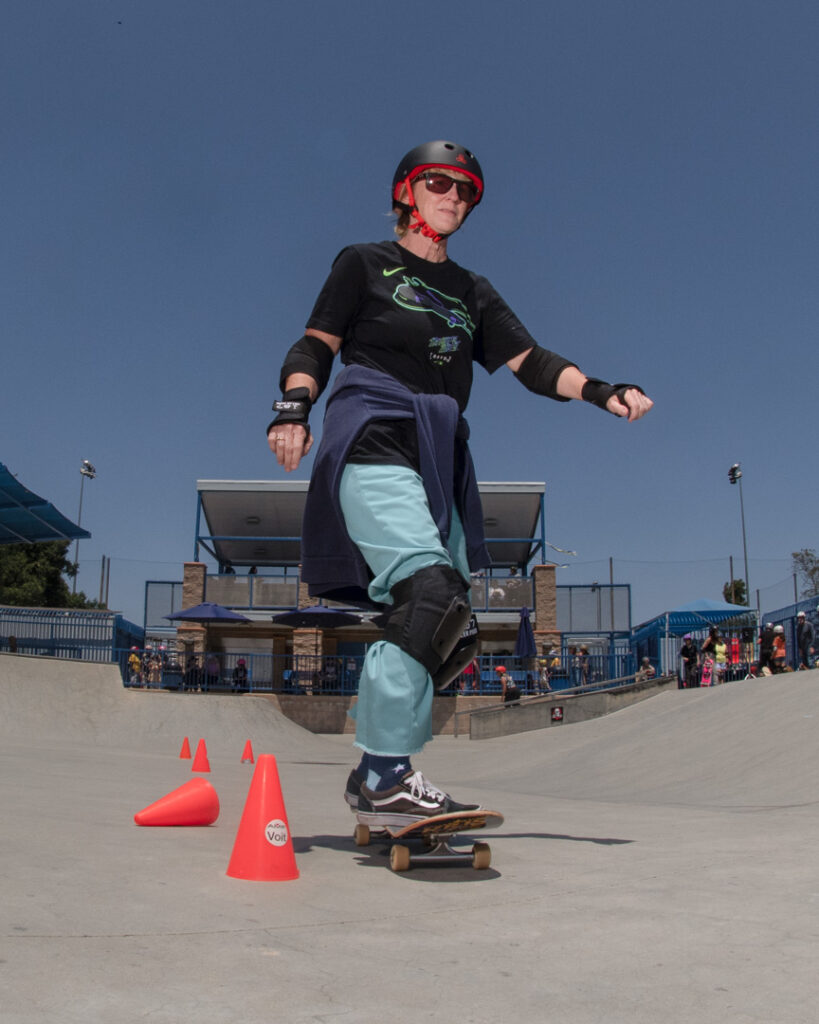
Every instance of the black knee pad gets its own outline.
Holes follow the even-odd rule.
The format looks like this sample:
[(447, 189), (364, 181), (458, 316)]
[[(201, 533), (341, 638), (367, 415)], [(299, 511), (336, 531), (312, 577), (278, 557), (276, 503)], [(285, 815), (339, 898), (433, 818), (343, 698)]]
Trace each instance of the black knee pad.
[(474, 614), (470, 614), (470, 619), (450, 655), (433, 675), (433, 682), (437, 691), (443, 690), (471, 663), (478, 653), (478, 623)]
[(396, 645), (422, 664), (434, 678), (452, 653), (471, 619), (471, 609), (467, 598), (468, 586), (458, 571), (446, 565), (434, 565), (420, 570), (394, 586), (390, 592), (394, 601), (385, 629), (385, 639)]

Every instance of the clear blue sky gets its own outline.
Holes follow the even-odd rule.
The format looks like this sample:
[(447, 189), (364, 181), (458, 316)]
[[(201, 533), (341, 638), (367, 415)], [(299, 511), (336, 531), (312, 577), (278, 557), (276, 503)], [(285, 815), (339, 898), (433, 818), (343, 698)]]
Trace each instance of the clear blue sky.
[(268, 479), (282, 475), (266, 448), (264, 432), (283, 354), (299, 335), (334, 254), (346, 243), (390, 237), (389, 182), (400, 155), (422, 140), (451, 137), (476, 151), (486, 175), (486, 199), (449, 247), (452, 258), (488, 277), (542, 344), (574, 359), (591, 375), (641, 383), (657, 404), (647, 419), (629, 426), (588, 406), (551, 403), (525, 392), (505, 368), (490, 378), (478, 369), (469, 415), (480, 480), (546, 480), (548, 539), (578, 553), (557, 582), (607, 581), (611, 556), (617, 582), (631, 582), (635, 623), (697, 597), (720, 598), (733, 554), (736, 576), (743, 575), (739, 496), (726, 477), (731, 463), (742, 462), (751, 589), (761, 588), (763, 611), (792, 599), (790, 552), (818, 545), (814, 462), (817, 373), (819, 6), (812, 0), (575, 0), (427, 5), (255, 0), (86, 0), (74, 3), (6, 0), (0, 46), (2, 177), (0, 459), (30, 487), (76, 518), (82, 458), (92, 461), (99, 475), (85, 486), (80, 588), (97, 595), (102, 554), (111, 557), (111, 606), (141, 622), (144, 580), (181, 578), (181, 563), (193, 555), (196, 478)]

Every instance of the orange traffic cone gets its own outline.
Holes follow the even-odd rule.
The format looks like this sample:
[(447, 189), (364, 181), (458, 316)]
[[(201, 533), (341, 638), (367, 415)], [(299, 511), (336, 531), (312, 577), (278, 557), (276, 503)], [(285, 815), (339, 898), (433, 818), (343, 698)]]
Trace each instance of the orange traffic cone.
[(204, 739), (200, 739), (198, 743), (192, 766), (192, 772), (210, 772), (210, 766), (207, 753), (206, 746)]
[(218, 795), (213, 787), (208, 781), (199, 778), (191, 780), (137, 813), (134, 817), (135, 824), (142, 826), (207, 826), (216, 821), (220, 810)]
[(281, 881), (299, 878), (275, 757), (261, 754), (256, 765), (226, 874), (234, 878), (261, 881)]
[(254, 758), (251, 741), (247, 740), (242, 754), (241, 763), (254, 763)]
[(183, 741), (179, 756), (180, 759), (191, 759), (191, 751), (190, 747), (189, 738), (186, 736)]

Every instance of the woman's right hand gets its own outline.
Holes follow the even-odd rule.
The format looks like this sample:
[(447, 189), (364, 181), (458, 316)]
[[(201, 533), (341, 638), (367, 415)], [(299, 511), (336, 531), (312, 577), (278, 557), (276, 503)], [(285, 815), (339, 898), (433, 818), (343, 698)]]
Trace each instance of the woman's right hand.
[(287, 473), (297, 469), (301, 460), (311, 449), (313, 442), (312, 434), (308, 435), (306, 428), (302, 424), (294, 423), (282, 423), (271, 427), (268, 433), (268, 443), (271, 450), (276, 457), (278, 464), (284, 468)]

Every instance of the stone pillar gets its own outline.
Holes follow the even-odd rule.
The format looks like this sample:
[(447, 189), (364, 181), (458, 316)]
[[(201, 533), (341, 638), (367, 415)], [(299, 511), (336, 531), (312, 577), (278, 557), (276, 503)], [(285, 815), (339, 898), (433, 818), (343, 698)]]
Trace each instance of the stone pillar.
[(312, 693), (314, 677), (320, 672), (322, 665), (322, 633), (319, 629), (297, 628), (293, 630), (293, 644), (294, 666), (298, 674), (299, 684), (305, 692)]
[(308, 607), (313, 603), (310, 597), (307, 584), (301, 579), (301, 565), (299, 569), (298, 595), (297, 600), (299, 609)]
[(181, 622), (177, 624), (177, 644), (179, 648), (187, 654), (192, 654), (201, 655), (205, 653), (206, 647), (207, 631), (202, 625), (194, 623), (183, 623)]
[[(184, 609), (196, 606), (205, 600), (206, 580), (206, 564), (198, 562), (185, 562), (183, 570), (183, 582), (182, 605)], [(187, 653), (202, 655), (206, 648), (206, 630), (201, 624), (179, 620), (177, 624), (177, 640), (181, 648)]]
[(321, 630), (312, 628), (297, 628), (293, 630), (293, 654), (304, 657), (311, 656), (321, 656), (322, 652), (322, 642), (323, 636)]
[(547, 649), (554, 644), (559, 645), (560, 641), (560, 633), (557, 628), (556, 573), (556, 567), (550, 564), (533, 566), (532, 571), (534, 582), (534, 600), (535, 604), (533, 624), (536, 643), (540, 651)]
[(182, 604), (183, 608), (190, 608), (205, 601), (206, 583), (206, 564), (197, 562), (185, 562), (184, 566)]

